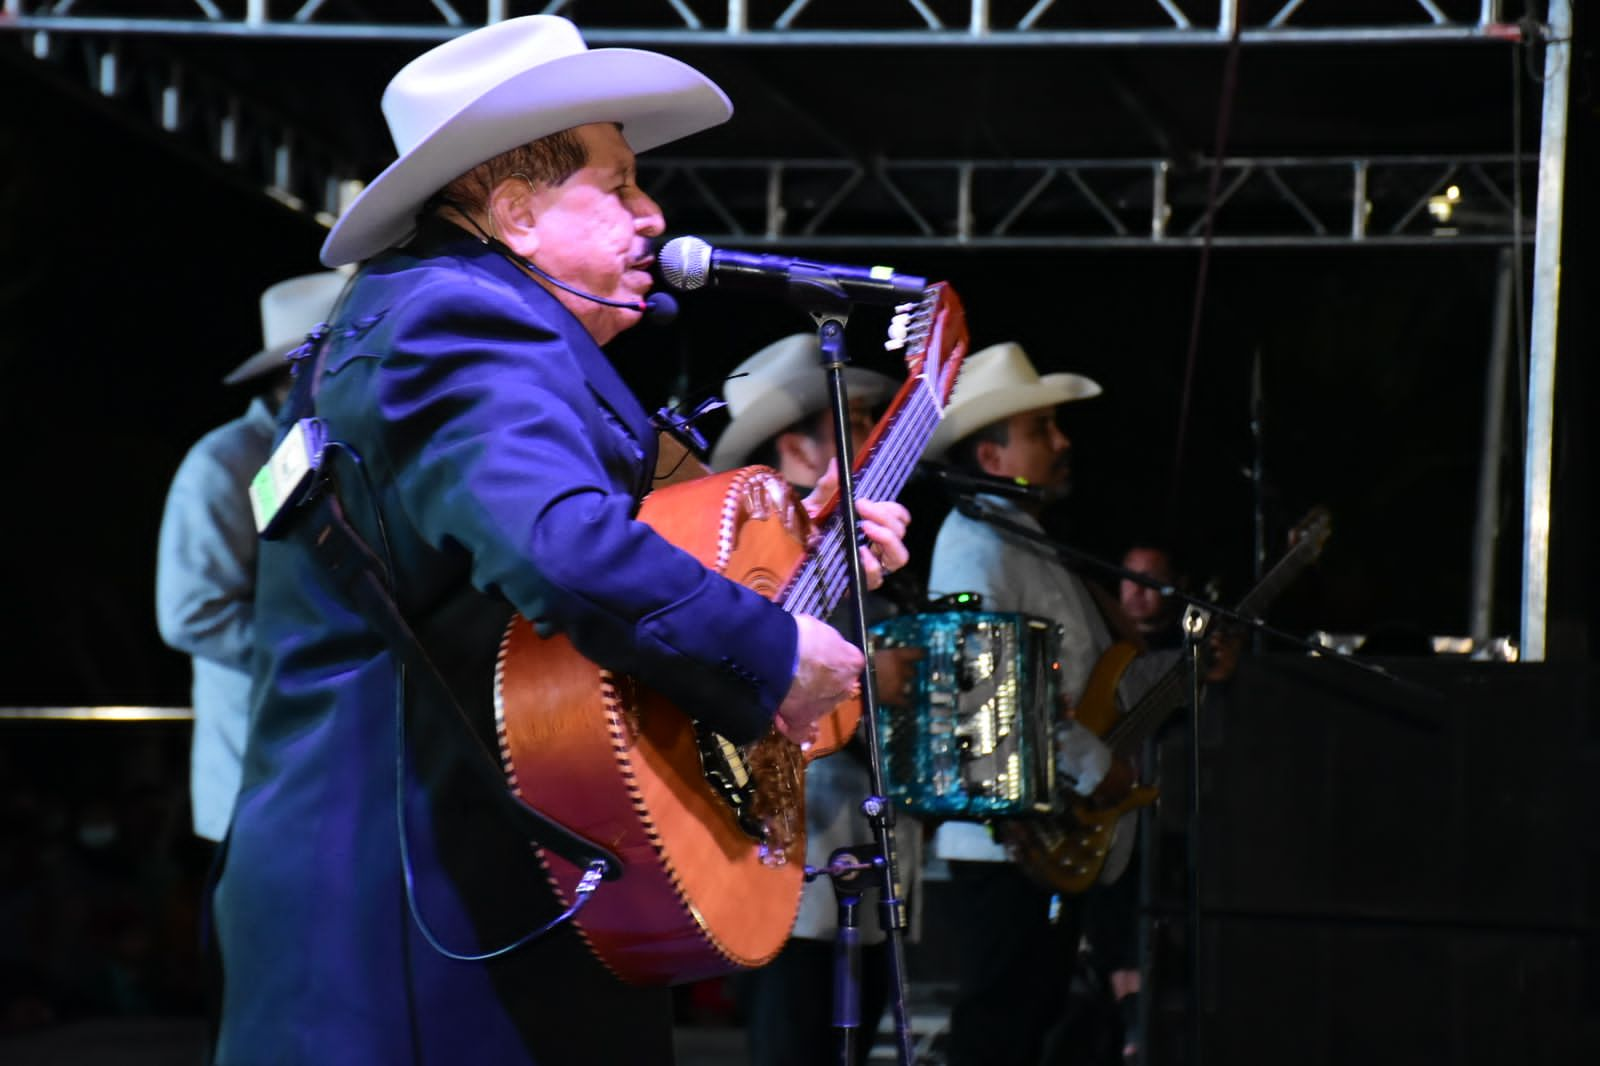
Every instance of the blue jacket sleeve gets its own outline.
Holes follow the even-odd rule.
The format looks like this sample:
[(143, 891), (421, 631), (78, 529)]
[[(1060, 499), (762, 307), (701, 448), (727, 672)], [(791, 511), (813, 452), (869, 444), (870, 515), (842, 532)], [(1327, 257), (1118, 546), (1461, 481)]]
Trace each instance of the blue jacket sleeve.
[(377, 433), (394, 469), (401, 505), (424, 540), (439, 550), (457, 544), (471, 556), (473, 585), (503, 597), (538, 625), (565, 633), (582, 654), (603, 666), (633, 675), (735, 739), (748, 739), (764, 731), (792, 680), (797, 637), (793, 619), (755, 592), (722, 578), (633, 518), (641, 452), (622, 424), (590, 388), (575, 344), (521, 302), (508, 309), (504, 292), (494, 287), (439, 283), (421, 286), (388, 316), (386, 353), (375, 372)]

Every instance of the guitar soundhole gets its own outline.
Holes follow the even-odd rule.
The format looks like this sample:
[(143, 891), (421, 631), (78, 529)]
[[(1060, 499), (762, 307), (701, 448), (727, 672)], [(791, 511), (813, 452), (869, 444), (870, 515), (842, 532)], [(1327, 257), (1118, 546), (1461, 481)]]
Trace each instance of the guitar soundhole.
[(761, 568), (754, 568), (743, 574), (740, 579), (742, 584), (769, 599), (775, 599), (782, 590), (782, 586), (778, 575), (769, 569)]

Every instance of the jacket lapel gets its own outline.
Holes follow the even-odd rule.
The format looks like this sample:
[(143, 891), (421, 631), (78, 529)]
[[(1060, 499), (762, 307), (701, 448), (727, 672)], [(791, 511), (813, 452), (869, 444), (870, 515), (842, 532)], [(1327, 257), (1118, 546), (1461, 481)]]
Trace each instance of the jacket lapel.
[(562, 334), (582, 372), (589, 390), (633, 440), (643, 458), (643, 473), (635, 487), (635, 498), (641, 498), (650, 486), (656, 461), (657, 437), (642, 406), (600, 348), (575, 317), (534, 280), (492, 248), (455, 225), (433, 216), (421, 220), (411, 249), (423, 255), (436, 251), (447, 251), (509, 286), (539, 317)]

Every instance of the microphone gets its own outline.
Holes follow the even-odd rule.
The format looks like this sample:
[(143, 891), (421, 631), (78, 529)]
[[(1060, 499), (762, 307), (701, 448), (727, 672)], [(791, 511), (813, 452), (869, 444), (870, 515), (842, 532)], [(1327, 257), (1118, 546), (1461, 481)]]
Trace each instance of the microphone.
[(709, 285), (721, 288), (739, 288), (779, 296), (800, 304), (849, 302), (895, 306), (920, 300), (927, 285), (925, 278), (895, 273), (891, 268), (817, 263), (790, 257), (714, 248), (698, 237), (684, 236), (668, 241), (657, 257), (666, 284), (681, 291), (692, 291)]
[(915, 473), (920, 479), (935, 481), (953, 495), (964, 496), (986, 494), (1037, 502), (1045, 500), (1045, 491), (1020, 479), (995, 477), (985, 474), (965, 471), (943, 464), (924, 461), (916, 464)]

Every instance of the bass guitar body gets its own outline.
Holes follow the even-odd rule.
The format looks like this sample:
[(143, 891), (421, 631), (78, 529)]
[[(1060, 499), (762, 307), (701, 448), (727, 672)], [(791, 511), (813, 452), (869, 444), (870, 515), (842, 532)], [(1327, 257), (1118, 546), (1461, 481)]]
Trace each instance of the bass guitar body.
[[(1065, 811), (1046, 818), (1019, 820), (1007, 825), (1007, 841), (1030, 876), (1054, 891), (1078, 895), (1100, 880), (1114, 881), (1132, 855), (1118, 849), (1131, 849), (1135, 812), (1158, 799), (1159, 789), (1138, 784), (1115, 806), (1096, 807), (1081, 799), (1070, 804)], [(1072, 714), (1078, 724), (1105, 738), (1117, 722), (1116, 692), (1122, 676), (1140, 651), (1130, 643), (1117, 643), (1102, 653)], [(1107, 871), (1108, 861), (1115, 872)]]
[[(807, 752), (775, 732), (740, 750), (696, 724), (692, 715), (634, 680), (595, 666), (561, 636), (541, 638), (526, 619), (517, 617), (503, 638), (496, 679), (496, 709), (508, 782), (528, 803), (576, 832), (612, 849), (625, 864), (622, 878), (601, 884), (579, 915), (578, 927), (596, 956), (623, 980), (656, 985), (693, 980), (767, 963), (784, 945), (798, 910), (804, 863), (804, 762), (844, 744), (861, 713), (857, 699), (844, 702), (823, 722), (822, 739)], [(646, 497), (639, 518), (710, 568), (773, 599), (784, 589), (806, 554), (810, 520), (786, 483), (768, 468), (750, 467), (661, 489)], [(582, 871), (547, 851), (542, 857), (555, 892), (569, 905)]]

